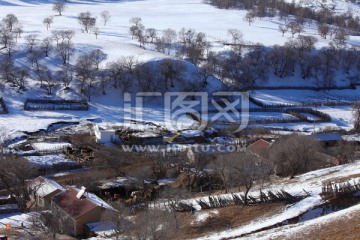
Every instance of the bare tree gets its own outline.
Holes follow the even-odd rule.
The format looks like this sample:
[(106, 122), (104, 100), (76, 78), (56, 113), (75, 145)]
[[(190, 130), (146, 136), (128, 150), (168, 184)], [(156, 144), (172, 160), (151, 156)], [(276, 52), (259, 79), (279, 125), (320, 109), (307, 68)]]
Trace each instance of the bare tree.
[(0, 158), (2, 166), (0, 169), (0, 185), (2, 189), (6, 189), (12, 198), (14, 198), (16, 201), (21, 212), (27, 210), (27, 201), (31, 199), (29, 199), (29, 194), (26, 180), (31, 178), (34, 174), (35, 170), (31, 164), (26, 159), (14, 156), (9, 155), (5, 155), (1, 154)]
[(85, 93), (85, 88), (87, 84), (88, 88), (92, 88), (95, 77), (96, 64), (91, 55), (89, 54), (83, 54), (78, 58), (75, 66), (75, 70), (77, 78), (79, 78), (81, 82), (80, 91), (81, 93)]
[(37, 40), (38, 36), (37, 34), (30, 34), (25, 37), (25, 38), (29, 47), (29, 52), (32, 52), (33, 48), (37, 43), (38, 39)]
[(6, 48), (8, 56), (10, 59), (13, 52), (16, 45), (16, 42), (14, 37), (13, 37), (9, 39), (7, 43), (7, 50)]
[(100, 35), (100, 31), (98, 27), (94, 27), (93, 30), (93, 32), (96, 37), (97, 40), (99, 33)]
[(283, 37), (284, 35), (288, 30), (288, 28), (284, 25), (279, 25), (279, 30), (282, 34)]
[(0, 29), (0, 42), (6, 49), (8, 46), (8, 44), (14, 37), (13, 33), (8, 29), (4, 28), (2, 29)]
[(111, 17), (111, 16), (110, 12), (106, 10), (105, 10), (101, 12), (100, 15), (103, 21), (104, 25), (105, 27), (107, 23), (110, 19)]
[(256, 184), (258, 184), (268, 179), (272, 172), (271, 164), (269, 164), (269, 160), (262, 159), (262, 158), (255, 154), (247, 152), (243, 152), (239, 153), (234, 153), (232, 154), (235, 159), (230, 162), (234, 172), (232, 180), (238, 183), (239, 188), (241, 186), (245, 187), (244, 200), (245, 205), (249, 204), (248, 203), (248, 195), (252, 187)]
[(46, 25), (47, 30), (48, 30), (53, 22), (53, 16), (48, 16), (50, 17), (46, 17), (43, 21), (43, 24)]
[(59, 31), (59, 34), (63, 42), (67, 41), (69, 43), (74, 36), (75, 35), (75, 31), (71, 30), (63, 30)]
[[(105, 224), (112, 223), (114, 232), (115, 232), (115, 238), (116, 240), (120, 239), (120, 235), (126, 233), (128, 233), (135, 228), (133, 227), (134, 223), (131, 220), (131, 213), (129, 207), (127, 207), (121, 203), (117, 203), (115, 202), (111, 205), (117, 210), (115, 211), (106, 211), (103, 215), (102, 213), (101, 219)], [(141, 224), (136, 227), (141, 228)]]
[(183, 62), (181, 61), (169, 59), (165, 59), (161, 61), (159, 65), (160, 71), (161, 73), (164, 77), (166, 88), (168, 87), (169, 82), (170, 80), (170, 86), (173, 87), (174, 87), (174, 80), (177, 79), (181, 79), (183, 73), (186, 67), (185, 66)]
[(236, 29), (230, 29), (229, 28), (228, 33), (231, 37), (231, 43), (235, 45), (243, 44), (243, 35), (240, 30)]
[(179, 219), (177, 215), (177, 210), (179, 209), (179, 205), (182, 199), (188, 198), (190, 194), (188, 190), (184, 189), (182, 189), (167, 187), (161, 192), (160, 193), (160, 197), (166, 200), (165, 206), (172, 214), (174, 218), (175, 222), (176, 229), (179, 229), (180, 227)]
[(321, 148), (319, 142), (312, 137), (297, 135), (289, 135), (291, 136), (284, 137), (275, 142), (271, 148), (270, 156), (274, 163), (275, 169), (276, 174), (284, 176), (293, 176), (300, 173), (314, 169), (320, 165), (321, 161), (318, 154)]
[(22, 67), (14, 67), (13, 70), (13, 72), (11, 76), (12, 77), (11, 79), (12, 85), (16, 87), (20, 90), (24, 90), (26, 88), (25, 85), (25, 81), (26, 79), (29, 75), (29, 73), (27, 69)]
[(328, 34), (330, 30), (330, 27), (328, 25), (324, 24), (318, 24), (318, 31), (319, 35), (325, 39), (326, 39)]
[(217, 173), (220, 177), (222, 184), (222, 189), (224, 189), (225, 193), (228, 193), (229, 189), (233, 186), (234, 182), (233, 180), (234, 170), (231, 165), (229, 159), (227, 158), (223, 155), (218, 155), (218, 156), (215, 162), (214, 168)]
[(170, 51), (174, 42), (175, 42), (177, 38), (177, 35), (176, 31), (170, 28), (163, 30), (163, 37), (162, 37), (165, 44), (165, 47), (168, 49), (167, 54), (170, 54)]
[(134, 239), (139, 240), (147, 239), (152, 240), (161, 240), (172, 239), (176, 230), (174, 226), (174, 221), (171, 215), (172, 214), (165, 210), (155, 209), (148, 209), (140, 214), (135, 218), (135, 222), (130, 229), (130, 233)]
[(15, 34), (16, 41), (18, 39), (16, 38), (21, 38), (21, 33), (22, 35), (23, 30), (22, 26), (18, 24), (19, 25), (15, 25), (17, 26), (13, 29), (13, 33)]
[(45, 53), (46, 58), (47, 57), (49, 56), (49, 52), (51, 51), (52, 47), (52, 43), (53, 39), (50, 37), (45, 37), (47, 38), (44, 38), (41, 44), (41, 46)]
[(56, 84), (55, 79), (51, 70), (44, 66), (40, 66), (39, 70), (37, 72), (37, 76), (40, 82), (44, 83), (46, 83), (42, 85), (44, 86), (46, 90), (48, 95), (52, 95), (52, 91)]
[(39, 61), (43, 58), (43, 54), (40, 50), (36, 49), (31, 52), (30, 52), (26, 55), (27, 61), (31, 63), (32, 67), (34, 67), (34, 64), (36, 68), (34, 69), (39, 70), (40, 66)]
[(62, 42), (57, 45), (56, 50), (59, 55), (62, 59), (64, 64), (68, 63), (69, 61), (70, 56), (73, 54), (73, 44), (70, 42)]
[(86, 13), (80, 13), (78, 17), (79, 24), (85, 29), (83, 30), (87, 32), (85, 33), (89, 33), (90, 30), (94, 27), (95, 27), (96, 23), (96, 18), (91, 16), (93, 15), (89, 12), (84, 12)]
[(10, 58), (6, 58), (1, 61), (0, 62), (0, 78), (3, 82), (7, 82), (11, 83), (12, 81), (12, 77), (13, 73), (15, 70), (15, 68), (13, 60)]
[(58, 82), (62, 82), (63, 84), (64, 89), (68, 89), (71, 82), (73, 81), (74, 75), (73, 68), (68, 65), (63, 65), (61, 69), (62, 70), (57, 71), (56, 74), (56, 78)]
[(57, 209), (53, 208), (51, 212), (50, 211), (34, 212), (29, 216), (27, 220), (31, 223), (31, 229), (36, 231), (36, 236), (40, 239), (51, 239), (55, 240), (58, 239), (57, 233), (71, 235), (73, 227), (71, 223), (65, 214), (63, 214), (59, 211)]
[(252, 10), (251, 10), (247, 12), (244, 18), (248, 23), (249, 25), (250, 26), (252, 22), (254, 22), (256, 15), (254, 11)]
[(13, 14), (9, 14), (1, 21), (3, 21), (6, 27), (7, 28), (11, 31), (12, 31), (14, 27), (18, 22), (18, 18)]
[(123, 66), (127, 71), (128, 73), (132, 74), (133, 72), (134, 67), (140, 62), (134, 57), (136, 56), (127, 56), (125, 57), (121, 57), (120, 60)]
[(354, 124), (353, 130), (357, 132), (359, 132), (360, 130), (360, 102), (355, 102), (352, 107), (353, 119), (354, 117), (353, 126)]
[(63, 0), (56, 0), (53, 4), (53, 11), (58, 12), (59, 16), (61, 16), (63, 11), (65, 10), (66, 6), (65, 1)]
[(97, 70), (99, 69), (99, 65), (102, 61), (106, 60), (107, 56), (107, 54), (105, 54), (102, 50), (99, 49), (91, 51), (89, 55), (91, 59), (94, 63), (94, 66), (95, 64)]
[(138, 41), (140, 45), (140, 47), (143, 47), (145, 45), (146, 39), (147, 35), (146, 37), (144, 30), (145, 32), (145, 28), (140, 22), (139, 24), (131, 26), (129, 29), (129, 32), (132, 36), (132, 38), (136, 38)]
[(340, 45), (344, 45), (346, 44), (346, 40), (350, 37), (349, 36), (346, 30), (342, 28), (339, 29), (338, 28), (335, 34), (334, 39), (335, 44), (339, 46)]
[(141, 24), (142, 19), (140, 17), (134, 17), (130, 19), (129, 22), (130, 23), (134, 24), (137, 28), (139, 24)]
[(153, 28), (149, 28), (147, 29), (146, 30), (146, 36), (149, 38), (151, 43), (153, 43), (155, 38), (157, 37), (157, 34), (155, 29)]
[(293, 21), (289, 22), (286, 26), (290, 31), (292, 35), (293, 38), (296, 33), (300, 34), (303, 30), (303, 26), (297, 22), (296, 21)]
[(60, 42), (61, 36), (60, 31), (56, 30), (55, 30), (53, 31), (52, 32), (52, 38), (56, 41), (56, 45), (59, 45), (59, 40)]
[[(139, 85), (142, 91), (162, 92), (165, 88), (163, 84), (162, 85), (163, 81), (160, 81), (160, 75), (157, 68), (151, 65), (152, 64), (148, 64), (144, 63), (146, 64), (138, 64), (135, 69), (136, 75), (138, 79)], [(157, 160), (161, 161), (161, 157), (158, 157)], [(162, 164), (157, 164), (158, 166)]]

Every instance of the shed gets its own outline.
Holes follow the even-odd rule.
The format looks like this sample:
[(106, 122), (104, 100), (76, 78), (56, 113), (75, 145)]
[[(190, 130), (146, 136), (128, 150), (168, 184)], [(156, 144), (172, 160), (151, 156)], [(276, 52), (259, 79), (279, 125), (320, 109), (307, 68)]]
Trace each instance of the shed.
[(93, 128), (94, 129), (94, 133), (96, 138), (96, 142), (99, 143), (106, 144), (114, 142), (117, 138), (116, 133), (115, 135), (116, 130), (115, 129), (102, 127), (95, 124)]

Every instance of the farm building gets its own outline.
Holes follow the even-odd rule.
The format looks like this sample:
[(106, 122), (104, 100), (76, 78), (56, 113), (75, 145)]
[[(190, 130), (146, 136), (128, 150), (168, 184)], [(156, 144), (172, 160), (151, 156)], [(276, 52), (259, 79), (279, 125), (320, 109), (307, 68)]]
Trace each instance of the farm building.
[(97, 143), (106, 144), (111, 143), (117, 140), (118, 138), (115, 133), (116, 131), (117, 130), (110, 128), (99, 127), (96, 123), (93, 128)]
[(74, 187), (69, 187), (69, 188), (53, 197), (51, 203), (51, 211), (54, 216), (58, 216), (59, 218), (67, 228), (68, 232), (75, 236), (85, 236), (85, 225), (92, 222), (96, 222), (100, 221), (103, 213), (107, 211), (116, 211), (112, 207), (92, 193), (87, 192), (85, 187), (78, 189)]
[(260, 139), (255, 142), (251, 144), (246, 148), (249, 150), (255, 152), (260, 151), (266, 149), (268, 149), (272, 144), (272, 143), (267, 141), (263, 139)]
[(64, 190), (63, 187), (54, 181), (40, 176), (32, 180), (28, 183), (28, 187), (30, 195), (31, 203), (30, 201), (31, 206), (46, 208), (46, 207), (50, 206), (51, 200), (52, 197), (57, 194)]

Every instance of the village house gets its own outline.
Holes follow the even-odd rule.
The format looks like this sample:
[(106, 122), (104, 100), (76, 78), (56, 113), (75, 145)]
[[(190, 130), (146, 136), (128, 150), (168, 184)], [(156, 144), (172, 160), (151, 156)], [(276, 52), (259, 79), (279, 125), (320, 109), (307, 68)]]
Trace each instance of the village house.
[(58, 217), (62, 225), (66, 226), (66, 232), (71, 234), (75, 236), (84, 236), (86, 232), (86, 224), (100, 221), (103, 214), (107, 211), (116, 211), (115, 209), (94, 194), (86, 191), (85, 186), (80, 189), (73, 187), (69, 187), (64, 191), (56, 195), (52, 198), (51, 205), (51, 211), (53, 215)]
[(55, 195), (63, 191), (65, 189), (64, 188), (54, 181), (40, 176), (32, 180), (28, 183), (28, 188), (30, 195), (30, 206), (33, 207), (37, 207), (46, 208), (50, 206), (51, 202), (51, 198)]
[(273, 142), (270, 142), (263, 139), (260, 139), (255, 142), (249, 145), (246, 149), (262, 157), (266, 158), (270, 157), (268, 156), (268, 152), (267, 150), (271, 147)]

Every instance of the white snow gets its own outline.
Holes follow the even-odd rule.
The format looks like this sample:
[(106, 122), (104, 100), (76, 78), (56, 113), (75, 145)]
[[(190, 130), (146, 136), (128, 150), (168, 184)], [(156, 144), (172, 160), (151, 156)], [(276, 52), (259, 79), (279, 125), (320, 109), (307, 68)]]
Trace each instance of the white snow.
[(209, 210), (211, 211), (203, 212), (197, 212), (195, 213), (196, 219), (190, 223), (192, 224), (190, 225), (193, 225), (199, 223), (204, 222), (210, 217), (214, 215), (220, 214), (218, 210)]
[(37, 142), (39, 143), (34, 143), (32, 144), (33, 148), (37, 151), (47, 151), (63, 149), (63, 148), (71, 146), (71, 144), (70, 143), (62, 142)]
[(66, 158), (65, 155), (61, 154), (57, 155), (51, 155), (33, 156), (26, 156), (25, 158), (30, 162), (37, 165), (46, 166), (50, 166), (60, 164), (78, 164), (72, 160)]
[(32, 213), (13, 213), (9, 214), (0, 214), (0, 223), (1, 225), (10, 224), (11, 227), (21, 227), (22, 223), (25, 227), (29, 227), (31, 226), (31, 222), (29, 221), (29, 217), (30, 219)]

